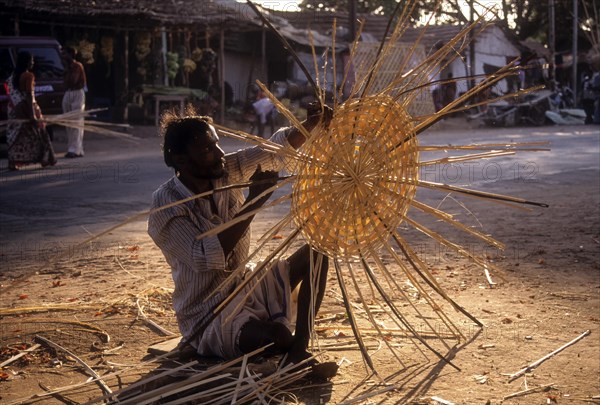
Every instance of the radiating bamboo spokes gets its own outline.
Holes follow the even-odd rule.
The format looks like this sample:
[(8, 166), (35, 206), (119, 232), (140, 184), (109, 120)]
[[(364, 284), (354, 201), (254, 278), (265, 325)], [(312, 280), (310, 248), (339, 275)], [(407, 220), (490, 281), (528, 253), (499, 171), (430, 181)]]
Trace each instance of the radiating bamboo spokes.
[[(288, 237), (261, 262), (256, 267), (253, 272), (250, 272), (236, 287), (227, 298), (222, 301), (220, 305), (215, 308), (212, 312), (214, 316), (218, 315), (242, 290), (252, 282), (256, 280), (256, 283), (252, 286), (250, 291), (248, 291), (248, 295), (265, 276), (267, 273), (262, 271), (272, 262), (282, 255), (299, 233), (299, 230), (294, 230)], [(245, 297), (236, 308), (237, 310), (245, 301)]]
[[(409, 21), (408, 17), (416, 6), (416, 2), (411, 2), (407, 7), (402, 7), (402, 13), (389, 39), (387, 35), (393, 22), (393, 18), (400, 8), (400, 4), (397, 5), (393, 15), (389, 19), (382, 41), (375, 57), (375, 61), (370, 69), (364, 82), (356, 83), (357, 88), (357, 92), (362, 88), (361, 97), (365, 97), (366, 95), (370, 94), (371, 86), (373, 82), (373, 77), (377, 74), (385, 59), (385, 57), (395, 45), (402, 33), (407, 30)], [(409, 58), (404, 62), (408, 63)]]
[(477, 86), (470, 89), (449, 103), (437, 112), (425, 118), (422, 122), (415, 126), (415, 131), (418, 135), (420, 133), (448, 114), (456, 111), (456, 109), (480, 92), (492, 86), (498, 82), (514, 74), (513, 66), (515, 65), (516, 61), (498, 70), (494, 75), (490, 75), (487, 79), (478, 84)]
[(478, 327), (483, 327), (483, 324), (472, 315), (459, 305), (450, 297), (447, 294), (430, 272), (429, 272), (428, 267), (418, 256), (410, 246), (397, 232), (393, 232), (392, 237), (416, 273), (437, 293), (453, 306), (454, 309), (462, 313), (474, 322)]
[(462, 145), (425, 145), (419, 144), (418, 150), (424, 152), (437, 151), (456, 150), (477, 151), (475, 150), (489, 151), (498, 150), (519, 152), (520, 151), (526, 152), (539, 151), (550, 151), (550, 148), (540, 148), (540, 146), (546, 146), (550, 143), (546, 141), (538, 141), (536, 142), (527, 142), (505, 143), (476, 144)]
[(391, 311), (396, 318), (401, 321), (404, 326), (411, 332), (416, 339), (417, 339), (426, 347), (437, 356), (441, 359), (445, 361), (450, 365), (458, 370), (461, 370), (453, 364), (435, 349), (426, 342), (400, 312), (393, 303), (392, 301), (377, 279), (364, 259), (361, 261), (366, 272), (377, 289), (379, 293), (389, 307)]
[(422, 180), (418, 180), (417, 186), (422, 187), (435, 189), (447, 192), (455, 192), (474, 197), (483, 198), (495, 202), (507, 205), (511, 207), (531, 211), (529, 209), (517, 204), (533, 205), (543, 207), (548, 207), (548, 204), (531, 201), (521, 198), (498, 194), (474, 190), (450, 185), (446, 184), (427, 181)]
[[(368, 305), (368, 301), (362, 292), (361, 287), (355, 275), (355, 271), (349, 261), (346, 261), (346, 267), (350, 276), (355, 291), (367, 316), (368, 321), (375, 329), (378, 335), (388, 348), (392, 354), (400, 364), (404, 366), (404, 364), (394, 348), (392, 346), (388, 339), (385, 339), (384, 332), (378, 323)], [(379, 301), (372, 290), (371, 293), (371, 299), (377, 302)], [(372, 287), (372, 283), (370, 279), (367, 279), (370, 287)]]
[(410, 205), (422, 211), (430, 214), (461, 230), (470, 235), (474, 236), (499, 249), (503, 250), (505, 249), (505, 245), (490, 236), (479, 231), (471, 227), (466, 226), (460, 222), (453, 219), (452, 216), (442, 211), (413, 199), (410, 201)]
[(482, 267), (487, 267), (499, 271), (495, 266), (487, 262), (483, 259), (473, 254), (461, 246), (448, 240), (438, 233), (415, 221), (408, 217), (404, 217), (404, 221), (433, 239), (445, 246), (453, 250), (461, 255)]
[(228, 290), (230, 285), (240, 279), (245, 274), (247, 266), (252, 262), (258, 259), (259, 254), (271, 239), (268, 235), (275, 235), (280, 230), (291, 223), (292, 219), (291, 213), (285, 216), (268, 231), (263, 236), (258, 242), (256, 247), (252, 250), (244, 261), (240, 262), (237, 268), (231, 270), (229, 275), (207, 296), (206, 300), (208, 300), (220, 292)]
[[(346, 84), (349, 80), (349, 74), (354, 71), (353, 61), (352, 58), (348, 58), (348, 60), (344, 68), (341, 84), (334, 98), (334, 111), (336, 111), (339, 103), (343, 98), (343, 92)], [(355, 55), (358, 45), (359, 44), (364, 26), (364, 20), (359, 20), (359, 25), (354, 39), (350, 48), (350, 55)], [(355, 86), (353, 86), (350, 91), (349, 98), (353, 98)]]
[[(419, 297), (424, 299), (428, 305), (446, 326), (452, 338), (459, 340), (465, 336), (462, 333), (446, 315), (440, 306), (436, 304), (431, 296), (412, 273), (405, 263), (393, 248), (387, 243), (384, 248), (387, 253), (391, 256), (395, 264), (406, 277), (412, 286), (417, 290)], [(445, 341), (448, 337), (441, 338), (437, 329), (429, 320), (418, 307), (414, 301), (404, 291), (398, 281), (399, 274), (392, 274), (390, 269), (383, 262), (380, 258), (378, 252), (370, 252), (369, 258), (377, 264), (379, 270), (384, 276), (388, 283), (389, 293), (398, 292), (402, 293), (403, 303), (408, 303), (418, 318), (424, 322), (432, 333), (438, 337), (447, 349), (451, 349)], [(402, 323), (408, 323), (407, 319), (403, 318)], [(417, 328), (413, 328), (408, 331), (414, 332)], [(413, 338), (418, 340), (417, 335)], [(374, 277), (376, 272), (373, 272)]]
[[(532, 87), (525, 89), (521, 89), (518, 91), (505, 95), (493, 97), (480, 102), (471, 102), (469, 99), (469, 102), (465, 101), (465, 104), (462, 106), (456, 106), (450, 111), (445, 111), (443, 115), (465, 111), (467, 111), (476, 107), (488, 105), (495, 102), (517, 98), (534, 92), (545, 88), (545, 86), (541, 85), (539, 86)], [(415, 121), (421, 122), (426, 120), (428, 116), (415, 116)], [(421, 133), (426, 127), (420, 130)], [(483, 88), (478, 90), (478, 92), (483, 90)]]
[(280, 204), (285, 201), (289, 201), (291, 199), (291, 195), (285, 195), (276, 199), (269, 203), (265, 204), (259, 208), (249, 211), (241, 215), (236, 216), (230, 220), (219, 225), (203, 233), (196, 236), (196, 240), (199, 240), (216, 235), (236, 224), (244, 221), (260, 212), (265, 209), (276, 206)]
[(489, 151), (475, 154), (471, 154), (459, 156), (452, 156), (434, 159), (435, 160), (420, 161), (418, 165), (420, 167), (435, 165), (440, 164), (447, 164), (468, 161), (474, 160), (487, 159), (497, 157), (507, 156), (516, 154), (516, 151)]
[[(407, 268), (396, 252), (391, 248), (389, 243), (384, 243), (383, 246), (394, 260), (396, 265), (403, 271), (413, 286), (418, 289), (420, 294), (424, 297), (432, 309), (438, 314), (450, 331), (454, 330), (457, 336), (464, 337), (461, 332), (443, 312), (439, 306), (433, 301), (425, 289), (423, 289), (418, 281)], [(399, 287), (396, 282), (396, 280), (387, 270), (379, 258), (379, 252), (373, 250), (369, 250), (369, 258), (379, 264), (380, 264), (381, 269), (389, 280), (392, 280), (392, 284), (396, 284), (396, 288), (392, 288), (393, 292)], [(407, 260), (412, 258), (409, 257), (410, 250), (403, 250)], [(397, 232), (392, 230), (391, 234), (398, 243)], [(380, 235), (380, 239), (389, 239), (389, 234)], [(416, 265), (424, 266), (423, 262), (419, 260), (415, 260)], [(423, 272), (418, 273), (422, 277)], [(372, 249), (372, 247), (367, 247), (366, 249)], [(441, 295), (445, 298), (445, 295)]]
[(339, 287), (343, 298), (343, 302), (347, 312), (349, 322), (352, 328), (353, 333), (356, 339), (363, 358), (368, 367), (375, 372), (375, 367), (371, 358), (365, 345), (358, 325), (351, 306), (350, 305), (350, 298), (346, 288), (346, 284), (340, 264), (337, 259), (333, 259), (334, 266)]

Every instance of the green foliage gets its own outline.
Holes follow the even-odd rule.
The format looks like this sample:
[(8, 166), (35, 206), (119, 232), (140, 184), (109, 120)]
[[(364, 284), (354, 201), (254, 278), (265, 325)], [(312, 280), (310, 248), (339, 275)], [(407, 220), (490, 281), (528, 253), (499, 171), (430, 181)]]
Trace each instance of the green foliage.
[[(547, 43), (549, 14), (548, 1), (541, 2), (537, 0), (497, 0), (497, 15), (500, 22), (510, 29), (522, 40), (533, 38), (543, 43)], [(458, 0), (442, 0), (440, 6), (436, 7), (436, 0), (416, 0), (416, 5), (411, 13), (411, 21), (417, 21), (420, 16), (435, 11), (437, 23), (468, 23), (470, 15), (468, 5), (471, 0), (464, 1)], [(573, 0), (554, 0), (555, 6), (555, 42), (557, 51), (569, 49), (572, 42)], [(365, 13), (391, 15), (398, 3), (396, 0), (355, 0), (355, 13)], [(304, 0), (299, 5), (301, 9), (313, 11), (334, 11), (349, 12), (350, 0)], [(579, 0), (579, 20), (587, 26), (598, 27), (598, 15), (597, 0)], [(579, 37), (580, 49), (588, 49), (591, 45), (585, 32), (580, 30)], [(400, 0), (400, 8), (408, 3), (415, 4), (409, 0)], [(585, 14), (585, 9), (589, 10), (589, 15)], [(482, 4), (491, 4), (484, 2), (478, 2)], [(479, 16), (475, 11), (475, 17)]]

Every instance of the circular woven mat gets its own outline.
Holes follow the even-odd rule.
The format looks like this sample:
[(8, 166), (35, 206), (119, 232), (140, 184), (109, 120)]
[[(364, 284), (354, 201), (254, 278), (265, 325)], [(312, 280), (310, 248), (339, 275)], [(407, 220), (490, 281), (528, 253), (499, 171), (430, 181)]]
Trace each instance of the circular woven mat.
[(298, 178), (293, 187), (292, 208), (295, 224), (315, 249), (331, 257), (340, 258), (356, 257), (361, 250), (379, 249), (389, 235), (401, 222), (415, 193), (418, 174), (418, 145), (410, 116), (402, 106), (389, 97), (380, 95), (346, 102), (338, 107), (328, 128), (313, 135), (303, 150), (309, 158), (297, 167)]

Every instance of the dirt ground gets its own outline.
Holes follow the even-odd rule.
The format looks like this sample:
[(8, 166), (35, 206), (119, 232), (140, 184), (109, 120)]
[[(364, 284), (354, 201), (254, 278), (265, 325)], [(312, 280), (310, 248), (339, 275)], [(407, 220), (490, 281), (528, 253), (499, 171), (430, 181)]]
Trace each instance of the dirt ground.
[[(445, 363), (382, 317), (380, 326), (388, 329), (384, 339), (397, 350), (397, 359), (364, 319), (364, 313), (356, 312), (378, 375), (373, 375), (364, 364), (348, 323), (334, 274), (330, 272), (326, 299), (315, 323), (323, 358), (340, 363), (338, 374), (327, 384), (304, 379), (282, 390), (289, 394), (277, 397), (289, 403), (434, 404), (577, 404), (600, 403), (600, 204), (598, 166), (552, 173), (541, 166), (532, 181), (477, 182), (474, 188), (520, 196), (551, 205), (526, 212), (474, 199), (456, 199), (468, 205), (469, 212), (452, 200), (438, 200), (426, 192), (416, 197), (454, 214), (466, 223), (476, 222), (485, 231), (507, 245), (504, 251), (486, 248), (483, 243), (462, 239), (456, 229), (440, 228), (440, 232), (463, 245), (471, 253), (485, 257), (500, 269), (490, 274), (495, 284), (491, 289), (482, 269), (466, 258), (405, 227), (401, 230), (448, 294), (485, 326), (479, 328), (468, 318), (436, 300), (465, 336), (460, 341), (449, 338), (444, 343), (424, 332), (427, 342), (448, 357), (460, 371)], [(125, 238), (118, 230), (94, 242), (63, 253), (51, 266), (46, 264), (47, 257), (21, 257), (0, 276), (0, 364), (38, 343), (42, 344), (0, 369), (0, 404), (27, 403), (46, 404), (83, 403), (103, 396), (99, 385), (89, 380), (82, 362), (90, 366), (113, 391), (146, 377), (161, 364), (148, 361), (147, 347), (174, 337), (178, 331), (170, 300), (173, 286), (168, 267), (160, 251), (144, 232), (144, 220), (129, 225)], [(397, 273), (406, 297), (395, 302), (416, 326), (422, 324), (427, 315), (419, 319), (410, 303), (425, 312), (429, 307), (390, 260), (390, 270)], [(254, 235), (262, 235), (288, 210), (283, 205), (260, 214), (254, 222)], [(508, 377), (587, 332), (591, 333), (510, 383)], [(286, 228), (268, 243), (267, 250), (276, 247), (291, 229)], [(434, 320), (434, 329), (444, 337), (448, 332), (444, 325)], [(521, 396), (505, 398), (515, 392), (538, 388)], [(598, 135), (588, 135), (592, 140), (597, 158)], [(370, 303), (376, 314), (382, 303), (374, 300)], [(71, 352), (49, 347), (48, 340)], [(48, 391), (73, 386), (52, 395)], [(359, 303), (354, 293), (351, 301)]]

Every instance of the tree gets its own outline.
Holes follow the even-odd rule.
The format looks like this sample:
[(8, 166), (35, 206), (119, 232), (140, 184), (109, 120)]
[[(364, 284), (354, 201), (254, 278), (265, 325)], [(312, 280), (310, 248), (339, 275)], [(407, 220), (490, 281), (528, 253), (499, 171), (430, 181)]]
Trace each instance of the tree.
[[(498, 0), (497, 19), (516, 34), (519, 39), (533, 38), (543, 43), (547, 43), (548, 35), (548, 9), (546, 1), (540, 4), (539, 0)], [(470, 21), (469, 8), (464, 7), (465, 2), (460, 0), (445, 0), (438, 3), (436, 0), (416, 0), (415, 10), (412, 16), (413, 21), (418, 21), (423, 15), (435, 12), (435, 23), (466, 24)], [(304, 10), (327, 11), (348, 11), (349, 1), (355, 1), (356, 13), (369, 13), (383, 15), (391, 15), (399, 2), (395, 0), (303, 0), (299, 7)], [(555, 0), (555, 15), (560, 17), (555, 19), (556, 44), (556, 51), (570, 50), (572, 42), (573, 0)], [(580, 29), (579, 39), (580, 49), (585, 50), (591, 47), (589, 31), (592, 30), (592, 36), (598, 37), (598, 8), (595, 3), (599, 0), (578, 0), (581, 9), (590, 11), (586, 13), (580, 13), (581, 26), (589, 30), (584, 31)], [(474, 7), (474, 18), (478, 17), (482, 11), (480, 8)], [(399, 0), (403, 3), (413, 3), (409, 0)]]

